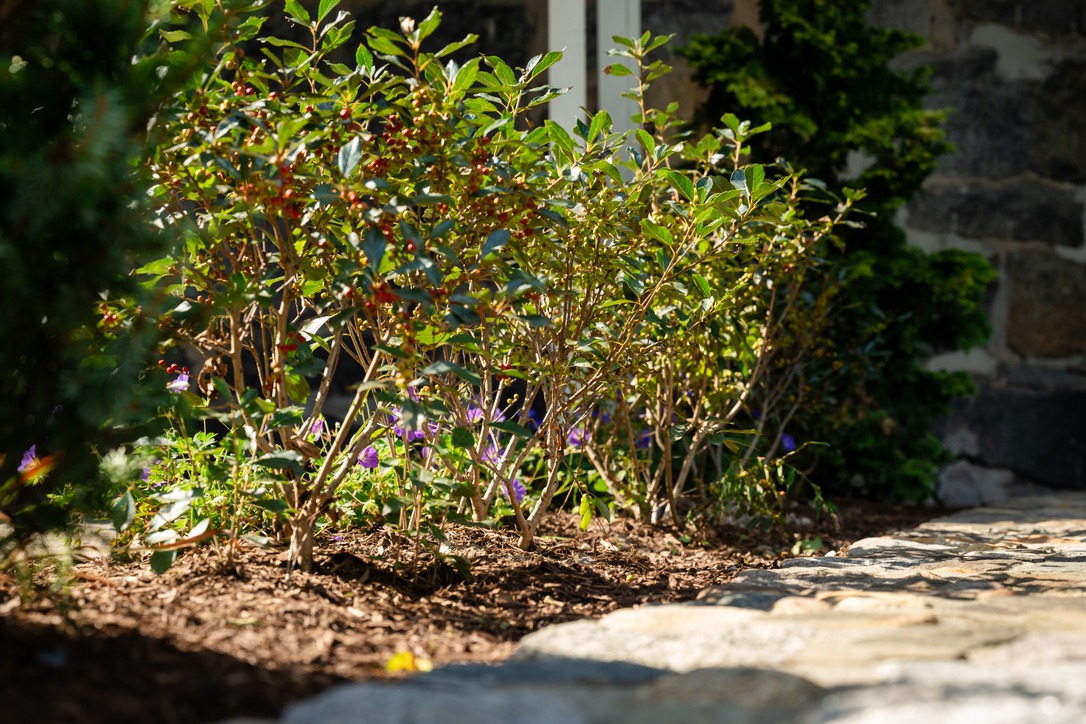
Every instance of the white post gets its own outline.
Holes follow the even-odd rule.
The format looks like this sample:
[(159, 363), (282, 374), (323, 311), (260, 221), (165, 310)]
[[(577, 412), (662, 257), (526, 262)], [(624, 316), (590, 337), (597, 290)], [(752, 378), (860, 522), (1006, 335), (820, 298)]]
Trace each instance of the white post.
[(630, 118), (639, 111), (636, 102), (621, 95), (631, 89), (633, 79), (629, 76), (611, 76), (602, 72), (608, 65), (623, 60), (608, 55), (607, 50), (618, 45), (612, 40), (613, 36), (636, 38), (641, 35), (641, 23), (640, 0), (597, 0), (597, 28), (598, 108), (607, 110), (613, 121), (613, 130), (618, 133), (633, 129), (635, 125)]
[(548, 69), (549, 85), (570, 90), (549, 103), (549, 118), (564, 127), (571, 128), (579, 118), (583, 117), (582, 107), (587, 106), (587, 71), (585, 7), (585, 0), (548, 0), (548, 50), (564, 50), (563, 59)]

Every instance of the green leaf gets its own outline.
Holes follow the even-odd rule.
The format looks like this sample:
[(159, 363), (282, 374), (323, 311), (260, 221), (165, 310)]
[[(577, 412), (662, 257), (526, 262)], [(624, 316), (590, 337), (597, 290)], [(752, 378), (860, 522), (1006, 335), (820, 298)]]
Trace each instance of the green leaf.
[(695, 192), (693, 183), (687, 175), (673, 170), (667, 170), (666, 175), (672, 186), (679, 190), (682, 195), (688, 200), (692, 201), (696, 200)]
[(532, 328), (543, 328), (552, 326), (551, 320), (544, 316), (536, 314), (528, 314), (526, 315), (518, 315), (520, 319), (528, 323)]
[(694, 274), (693, 278), (699, 290), (704, 297), (711, 297), (711, 288), (707, 279), (703, 276), (698, 274)]
[(420, 42), (430, 36), (439, 25), (441, 21), (442, 15), (439, 9), (435, 6), (427, 17), (418, 24), (417, 29), (418, 39)]
[(751, 164), (746, 167), (745, 171), (747, 188), (749, 189), (749, 193), (753, 195), (757, 192), (763, 181), (765, 176), (763, 167), (757, 164)]
[(458, 69), (451, 83), (450, 94), (458, 94), (468, 90), (475, 81), (478, 75), (480, 59), (476, 58), (471, 60), (463, 66)]
[(203, 518), (192, 527), (184, 536), (185, 539), (192, 539), (203, 535), (210, 527), (210, 518)]
[(452, 430), (450, 443), (454, 447), (464, 449), (471, 448), (475, 441), (473, 433), (469, 430), (463, 427), (457, 427)]
[(602, 110), (594, 116), (591, 121), (586, 139), (589, 144), (599, 135), (604, 132), (612, 126), (612, 119), (606, 110)]
[(112, 504), (110, 511), (110, 517), (115, 530), (119, 533), (124, 532), (131, 524), (135, 518), (136, 508), (133, 498), (130, 491), (126, 491), (119, 499)]
[(749, 191), (746, 182), (746, 177), (742, 169), (735, 169), (732, 173), (729, 180), (734, 188), (744, 193), (749, 194)]
[(477, 41), (478, 37), (476, 34), (469, 34), (461, 40), (449, 44), (444, 47), (435, 54), (435, 58), (441, 58)]
[(150, 567), (156, 574), (160, 575), (166, 572), (173, 564), (176, 558), (177, 550), (166, 550), (164, 551), (155, 551), (150, 558)]
[(287, 396), (290, 400), (298, 404), (304, 404), (308, 398), (310, 391), (310, 387), (305, 378), (297, 374), (291, 374), (285, 376)]
[(510, 421), (499, 421), (491, 423), (492, 428), (509, 433), (519, 438), (528, 439), (534, 438), (534, 434), (527, 428), (517, 423)]
[(250, 40), (258, 35), (262, 26), (267, 18), (263, 17), (251, 17), (236, 28), (234, 42), (239, 43)]
[(252, 502), (256, 506), (274, 514), (281, 515), (287, 513), (289, 507), (284, 499), (259, 496), (254, 495)]
[(641, 228), (649, 236), (667, 244), (673, 243), (673, 237), (670, 231), (666, 228), (653, 222), (648, 219), (641, 219)]
[(301, 406), (292, 406), (280, 409), (274, 412), (267, 418), (268, 429), (273, 430), (292, 425), (299, 425), (304, 421), (305, 415), (305, 408)]
[(295, 20), (306, 25), (312, 22), (308, 13), (298, 0), (286, 0), (285, 5), (286, 12)]
[(427, 238), (430, 240), (435, 240), (440, 238), (455, 227), (455, 222), (448, 219), (444, 219), (434, 226), (430, 231)]
[(569, 159), (574, 156), (574, 146), (573, 141), (568, 132), (560, 125), (548, 119), (544, 124), (548, 132), (548, 137), (550, 141), (556, 148), (555, 150), (560, 149), (565, 152), (565, 158)]
[(709, 176), (704, 176), (695, 184), (698, 194), (698, 201), (703, 202), (711, 192), (713, 188), (713, 179)]
[(679, 423), (669, 428), (668, 433), (670, 439), (675, 442), (681, 439), (691, 429), (691, 425), (686, 423)]
[(590, 496), (586, 494), (582, 494), (579, 506), (580, 521), (579, 526), (582, 531), (587, 530), (592, 523), (594, 507)]
[(401, 287), (393, 290), (395, 295), (402, 299), (415, 302), (430, 307), (433, 303), (433, 297), (426, 290), (410, 287)]
[(421, 371), (421, 375), (430, 376), (452, 373), (463, 380), (471, 384), (476, 385), (481, 384), (481, 379), (479, 375), (458, 364), (443, 360), (431, 364)]
[(278, 47), (286, 47), (299, 49), (308, 53), (309, 49), (295, 41), (274, 37), (266, 37), (261, 39), (261, 42), (269, 44)]
[(645, 150), (648, 157), (652, 157), (655, 153), (656, 145), (650, 134), (646, 131), (640, 128), (635, 130), (635, 135), (638, 141)]
[(361, 159), (361, 138), (356, 136), (348, 143), (340, 148), (337, 158), (337, 165), (340, 172), (343, 177), (349, 177), (358, 165)]
[(274, 452), (268, 453), (257, 458), (252, 462), (259, 466), (274, 469), (282, 469), (289, 470), (300, 476), (303, 471), (303, 457), (296, 451), (280, 450)]
[(525, 68), (525, 72), (529, 80), (533, 79), (562, 58), (563, 54), (558, 51), (551, 51), (542, 55), (538, 55), (529, 60)]
[(356, 62), (358, 66), (369, 72), (373, 70), (374, 64), (372, 55), (365, 45), (359, 44), (355, 56)]
[(506, 229), (497, 229), (490, 234), (482, 247), (481, 256), (484, 257), (503, 248), (511, 240), (511, 233)]
[(340, 4), (341, 0), (321, 0), (318, 10), (317, 18), (319, 24), (334, 8)]
[(187, 40), (192, 38), (191, 34), (182, 30), (174, 30), (172, 31), (162, 31), (161, 34), (162, 38), (168, 42), (177, 42), (183, 40)]
[(387, 247), (387, 240), (384, 234), (380, 230), (375, 227), (371, 226), (365, 232), (362, 246), (368, 260), (370, 269), (375, 275), (379, 272), (384, 258)]
[(626, 66), (620, 63), (614, 63), (605, 67), (604, 72), (606, 74), (615, 77), (624, 77), (633, 75), (633, 72)]
[(391, 40), (385, 37), (373, 36), (369, 40), (369, 46), (378, 53), (390, 56), (394, 56), (407, 57), (407, 52)]

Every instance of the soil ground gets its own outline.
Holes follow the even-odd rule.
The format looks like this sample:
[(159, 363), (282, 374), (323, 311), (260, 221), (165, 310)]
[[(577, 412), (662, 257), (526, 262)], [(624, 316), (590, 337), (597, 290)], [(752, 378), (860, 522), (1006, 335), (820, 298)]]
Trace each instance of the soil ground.
[[(214, 722), (236, 716), (275, 717), (290, 703), (342, 682), (410, 675), (409, 670), (455, 662), (501, 662), (522, 636), (549, 624), (599, 616), (621, 607), (691, 600), (705, 587), (725, 583), (746, 567), (772, 567), (791, 555), (792, 541), (758, 537), (741, 530), (722, 530), (710, 541), (683, 541), (674, 531), (625, 520), (596, 524), (580, 532), (575, 517), (556, 513), (530, 553), (516, 550), (512, 533), (468, 527), (448, 531), (450, 551), (472, 560), (469, 580), (447, 563), (415, 572), (392, 565), (394, 542), (382, 531), (322, 534), (314, 572), (286, 574), (282, 549), (243, 548), (233, 566), (224, 566), (219, 551), (209, 546), (183, 554), (168, 572), (156, 577), (144, 561), (122, 563), (101, 559), (77, 563), (60, 593), (44, 589), (56, 575), (38, 576), (36, 596), (22, 602), (16, 577), (0, 578), (0, 682), (4, 720), (35, 722)], [(843, 551), (855, 540), (913, 526), (945, 512), (937, 509), (846, 501), (838, 504), (837, 523), (826, 516), (797, 534), (807, 541), (819, 537), (824, 547), (808, 554)]]

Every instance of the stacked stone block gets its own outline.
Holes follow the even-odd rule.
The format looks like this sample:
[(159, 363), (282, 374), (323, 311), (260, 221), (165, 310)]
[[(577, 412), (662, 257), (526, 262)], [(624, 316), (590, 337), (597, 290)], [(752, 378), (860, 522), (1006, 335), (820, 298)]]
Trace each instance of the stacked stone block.
[(1086, 488), (1086, 276), (1086, 39), (1086, 4), (1072, 0), (1039, 0), (1031, 3), (999, 0), (875, 0), (870, 22), (919, 33), (928, 44), (901, 62), (934, 65), (929, 107), (950, 109), (946, 132), (957, 150), (943, 158), (924, 191), (905, 208), (900, 219), (912, 242), (929, 251), (955, 247), (983, 253), (1001, 273), (987, 302), (994, 332), (988, 344), (970, 353), (936, 356), (932, 368), (966, 370), (974, 376), (980, 394), (958, 402), (942, 427), (943, 439), (959, 459), (943, 472), (939, 490), (944, 501), (957, 506), (993, 502), (1037, 485), (1064, 488)]

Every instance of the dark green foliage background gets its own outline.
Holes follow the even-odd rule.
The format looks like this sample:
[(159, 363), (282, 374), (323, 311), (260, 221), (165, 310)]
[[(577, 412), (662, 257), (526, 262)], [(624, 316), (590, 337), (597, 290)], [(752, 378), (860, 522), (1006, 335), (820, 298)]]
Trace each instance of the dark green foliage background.
[[(183, 65), (179, 59), (145, 57), (136, 63), (149, 22), (147, 2), (100, 0), (13, 1), (0, 5), (5, 15), (0, 25), (0, 261), (6, 310), (0, 317), (0, 347), (3, 351), (3, 373), (0, 377), (0, 437), (5, 458), (0, 471), (1, 510), (14, 520), (17, 533), (64, 525), (70, 511), (100, 500), (107, 490), (97, 474), (97, 455), (134, 438), (141, 426), (154, 419), (159, 397), (137, 387), (155, 352), (156, 327), (145, 319), (133, 318), (114, 335), (99, 331), (97, 305), (104, 299), (136, 294), (128, 273), (142, 261), (163, 254), (166, 242), (148, 225), (142, 204), (147, 185), (140, 172), (150, 116)], [(14, 476), (23, 454), (33, 444), (40, 456), (56, 454), (57, 465), (45, 485), (18, 485)], [(61, 498), (43, 506), (48, 494), (63, 491)]]
[[(828, 245), (829, 270), (821, 283), (838, 284), (834, 320), (818, 344), (828, 354), (808, 364), (809, 393), (787, 428), (798, 439), (825, 441), (829, 445), (805, 451), (813, 480), (830, 493), (857, 489), (872, 495), (923, 499), (930, 496), (938, 468), (949, 457), (930, 430), (953, 397), (971, 392), (968, 376), (925, 371), (922, 362), (931, 353), (968, 348), (986, 341), (989, 322), (978, 306), (995, 272), (983, 256), (951, 250), (929, 255), (909, 245), (893, 217), (932, 172), (939, 156), (951, 150), (940, 127), (945, 113), (923, 109), (929, 69), (892, 70), (890, 59), (923, 43), (920, 37), (866, 25), (867, 0), (762, 0), (760, 7), (764, 36), (759, 38), (747, 28), (734, 28), (715, 36), (694, 36), (681, 52), (691, 63), (697, 80), (711, 92), (700, 112), (702, 122), (714, 123), (727, 111), (774, 128), (752, 140), (752, 154), (761, 158), (778, 157), (834, 188), (866, 188), (868, 196), (858, 207), (870, 214), (863, 227), (842, 232), (843, 250)], [(872, 161), (859, 177), (847, 181), (841, 177), (853, 150)]]

